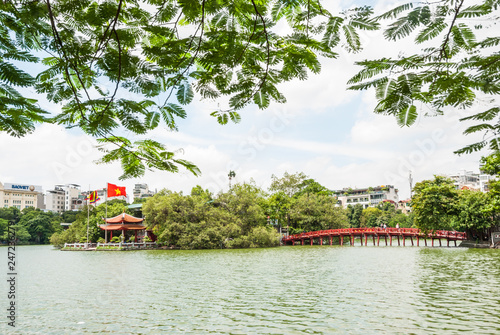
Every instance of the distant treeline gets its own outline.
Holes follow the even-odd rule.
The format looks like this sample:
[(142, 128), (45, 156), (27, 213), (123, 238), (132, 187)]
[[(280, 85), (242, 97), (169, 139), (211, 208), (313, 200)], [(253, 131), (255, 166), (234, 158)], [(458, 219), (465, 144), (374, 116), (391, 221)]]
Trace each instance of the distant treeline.
[[(485, 238), (496, 222), (495, 192), (485, 193), (466, 190), (456, 190), (451, 180), (441, 177), (423, 181), (415, 185), (412, 201), (412, 213), (404, 214), (390, 202), (380, 202), (377, 207), (364, 208), (359, 204), (344, 209), (338, 206), (336, 196), (328, 189), (302, 173), (290, 174), (286, 173), (280, 178), (273, 175), (271, 185), (267, 191), (257, 186), (253, 181), (232, 185), (229, 191), (215, 194), (199, 186), (194, 187), (189, 195), (164, 189), (144, 202), (141, 215), (145, 217), (145, 225), (157, 235), (159, 244), (184, 249), (274, 247), (279, 243), (279, 228), (287, 228), (290, 234), (317, 230), (353, 227), (372, 227), (385, 225), (389, 227), (416, 227), (427, 231), (439, 229), (467, 231), (470, 238)], [(78, 212), (67, 212), (62, 214), (48, 213), (30, 208), (20, 211), (14, 208), (0, 209), (0, 236), (4, 242), (7, 237), (6, 228), (9, 220), (16, 223), (18, 243), (49, 243), (60, 246), (66, 243), (87, 241), (87, 219), (89, 224), (88, 234), (90, 242), (102, 241), (105, 233), (98, 227), (106, 216), (106, 205), (102, 204), (96, 207), (91, 206), (88, 220), (86, 208)], [(114, 200), (108, 202), (107, 217), (112, 217), (124, 212), (134, 215), (139, 215), (127, 209), (125, 201)], [(72, 222), (70, 228), (63, 231), (59, 222)]]

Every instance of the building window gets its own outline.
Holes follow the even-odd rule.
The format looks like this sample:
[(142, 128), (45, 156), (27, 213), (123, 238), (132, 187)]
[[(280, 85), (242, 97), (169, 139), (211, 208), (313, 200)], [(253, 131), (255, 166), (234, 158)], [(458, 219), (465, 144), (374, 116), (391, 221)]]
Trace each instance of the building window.
[(9, 200), (5, 199), (4, 202), (6, 204), (8, 204)]

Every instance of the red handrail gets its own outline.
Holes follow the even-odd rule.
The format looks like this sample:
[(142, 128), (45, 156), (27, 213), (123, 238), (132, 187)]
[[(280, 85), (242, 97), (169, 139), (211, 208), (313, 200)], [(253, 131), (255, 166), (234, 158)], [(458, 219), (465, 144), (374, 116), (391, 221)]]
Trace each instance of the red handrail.
[(390, 227), (386, 228), (374, 227), (368, 227), (366, 228), (346, 228), (322, 230), (318, 231), (305, 232), (298, 234), (291, 235), (283, 237), (282, 241), (286, 241), (306, 239), (323, 236), (338, 236), (342, 235), (344, 236), (365, 234), (376, 235), (380, 234), (397, 236), (398, 235), (405, 235), (436, 238), (451, 238), (455, 240), (462, 240), (466, 239), (466, 233), (464, 232), (451, 231), (441, 230), (431, 231), (425, 234), (418, 228), (394, 228)]

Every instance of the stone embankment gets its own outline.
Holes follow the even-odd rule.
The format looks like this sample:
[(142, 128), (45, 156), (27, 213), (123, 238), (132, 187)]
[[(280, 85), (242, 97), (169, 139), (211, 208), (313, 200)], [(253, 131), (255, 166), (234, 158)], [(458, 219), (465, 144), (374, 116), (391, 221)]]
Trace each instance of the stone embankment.
[[(459, 246), (459, 247), (474, 248), (493, 248), (490, 241), (475, 241), (465, 240), (464, 242), (463, 240)], [(495, 247), (500, 249), (500, 245), (499, 245)]]

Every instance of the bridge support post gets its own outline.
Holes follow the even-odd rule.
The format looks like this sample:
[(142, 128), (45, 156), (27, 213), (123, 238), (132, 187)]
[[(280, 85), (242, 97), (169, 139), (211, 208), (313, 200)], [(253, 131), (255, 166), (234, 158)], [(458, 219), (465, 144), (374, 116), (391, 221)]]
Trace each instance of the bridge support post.
[(367, 246), (367, 242), (368, 236), (367, 234), (364, 234), (365, 238), (365, 246)]
[(418, 235), (416, 236), (417, 242), (417, 248), (419, 245), (419, 236)]
[(441, 242), (441, 238), (439, 238), (439, 246), (441, 247), (442, 246)]
[(457, 246), (456, 241), (455, 239), (454, 242), (455, 248)]
[(319, 237), (319, 241), (321, 246), (323, 245), (323, 237)]
[(353, 235), (350, 235), (350, 238), (351, 246), (354, 246), (354, 240)]
[(431, 237), (432, 243), (432, 247), (434, 247), (434, 239), (435, 238)]
[(333, 238), (330, 234), (329, 239), (329, 245), (332, 246), (332, 242)]
[(380, 237), (377, 233), (377, 246), (379, 246), (379, 243)]
[(385, 243), (386, 247), (388, 245), (387, 242), (387, 235), (384, 235)]
[(412, 246), (414, 246), (414, 244), (412, 236), (410, 236), (410, 238)]
[(340, 245), (343, 246), (343, 235), (340, 235)]
[(449, 247), (449, 239), (447, 237), (447, 247)]
[(425, 246), (427, 246), (427, 238), (426, 237), (424, 238)]
[(375, 246), (375, 235), (372, 235), (373, 246)]
[(310, 244), (312, 247), (313, 243), (313, 239), (311, 236), (310, 240)]
[(399, 235), (397, 235), (398, 245), (399, 246), (400, 246), (400, 242)]
[(301, 245), (304, 245), (304, 239), (301, 239)]
[(392, 246), (392, 235), (389, 235), (390, 239), (390, 246)]

